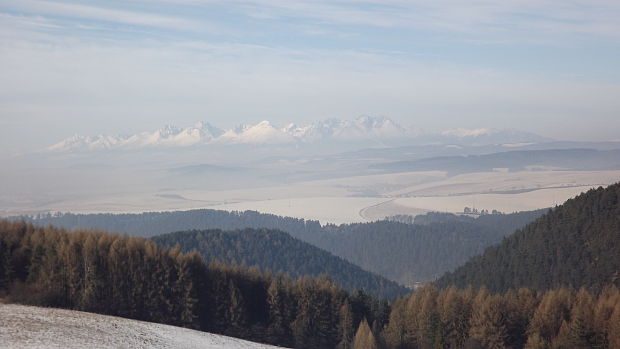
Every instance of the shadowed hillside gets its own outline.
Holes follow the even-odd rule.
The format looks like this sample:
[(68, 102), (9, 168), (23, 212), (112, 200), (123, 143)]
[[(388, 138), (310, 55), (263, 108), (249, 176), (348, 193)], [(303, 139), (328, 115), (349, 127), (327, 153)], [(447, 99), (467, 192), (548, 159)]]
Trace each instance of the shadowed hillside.
[(593, 189), (565, 203), (503, 240), (501, 244), (489, 248), (481, 255), (473, 258), (463, 266), (439, 279), (436, 284), (442, 287), (453, 285), (464, 287), (468, 285), (485, 286), (494, 291), (502, 291), (513, 288), (526, 287), (536, 289), (548, 289), (560, 285), (579, 287), (585, 286), (597, 290), (608, 284), (620, 285), (620, 184), (615, 184), (605, 188)]
[(195, 250), (202, 254), (207, 261), (218, 261), (224, 263), (251, 266), (257, 266), (263, 270), (269, 270), (273, 272), (282, 272), (294, 278), (305, 276), (317, 277), (321, 275), (328, 275), (340, 286), (350, 291), (361, 289), (381, 297), (393, 298), (405, 294), (409, 290), (394, 282), (366, 271), (352, 264), (321, 249), (294, 238), (288, 234), (277, 230), (255, 229), (246, 229), (238, 231), (229, 231), (213, 230), (178, 232), (158, 236), (151, 238), (160, 246), (173, 247), (178, 244), (183, 251), (189, 252)]

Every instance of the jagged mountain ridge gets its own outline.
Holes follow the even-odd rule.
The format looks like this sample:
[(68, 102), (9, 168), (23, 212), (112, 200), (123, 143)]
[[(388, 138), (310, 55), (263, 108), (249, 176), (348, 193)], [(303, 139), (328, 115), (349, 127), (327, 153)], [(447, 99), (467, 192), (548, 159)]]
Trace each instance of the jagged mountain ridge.
[(416, 139), (423, 142), (459, 143), (466, 142), (515, 143), (538, 142), (546, 139), (534, 134), (513, 130), (499, 130), (487, 128), (446, 130), (436, 134), (421, 134), (418, 130), (404, 127), (389, 118), (363, 116), (352, 120), (328, 119), (304, 125), (289, 124), (283, 127), (279, 127), (266, 120), (253, 125), (241, 125), (229, 130), (223, 130), (206, 122), (200, 122), (192, 126), (181, 128), (169, 125), (155, 131), (146, 131), (131, 135), (118, 136), (102, 135), (92, 136), (74, 135), (46, 148), (47, 151), (58, 152), (76, 150), (95, 150), (158, 147), (182, 147), (209, 144), (271, 144), (312, 143), (322, 141), (342, 141)]

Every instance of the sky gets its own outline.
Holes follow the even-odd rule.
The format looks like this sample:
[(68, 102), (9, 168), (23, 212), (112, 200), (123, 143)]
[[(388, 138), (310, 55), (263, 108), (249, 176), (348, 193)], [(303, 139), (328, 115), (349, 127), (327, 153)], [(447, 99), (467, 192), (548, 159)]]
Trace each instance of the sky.
[(19, 152), (44, 147), (72, 135), (125, 134), (157, 129), (167, 124), (186, 126), (205, 120), (221, 128), (267, 120), (279, 126), (292, 122), (302, 124), (329, 118), (352, 119), (361, 115), (386, 116), (406, 126), (427, 130), (467, 127), (516, 128), (559, 139), (601, 140), (620, 139), (620, 2), (616, 0), (502, 0), (438, 0), (432, 1), (406, 0), (202, 0), (64, 1), (0, 0), (0, 152)]

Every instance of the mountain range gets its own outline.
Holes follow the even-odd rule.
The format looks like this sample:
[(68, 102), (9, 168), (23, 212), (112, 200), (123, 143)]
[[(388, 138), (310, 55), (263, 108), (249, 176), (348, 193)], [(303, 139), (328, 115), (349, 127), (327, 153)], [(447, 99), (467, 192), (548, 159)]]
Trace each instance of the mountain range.
[(386, 141), (390, 142), (401, 141), (414, 141), (427, 144), (439, 143), (472, 144), (529, 144), (549, 140), (535, 134), (514, 130), (501, 130), (486, 128), (444, 130), (438, 133), (423, 133), (415, 129), (403, 127), (389, 118), (363, 116), (352, 120), (328, 119), (304, 125), (289, 124), (283, 127), (279, 127), (266, 120), (253, 125), (241, 125), (229, 130), (220, 129), (207, 122), (199, 122), (192, 126), (181, 128), (170, 125), (155, 131), (146, 131), (130, 135), (113, 136), (109, 135), (85, 136), (76, 134), (46, 148), (47, 151), (58, 152), (80, 150), (133, 149), (159, 147), (167, 148), (214, 144), (285, 144), (298, 143), (305, 144), (326, 141), (346, 142), (363, 141)]

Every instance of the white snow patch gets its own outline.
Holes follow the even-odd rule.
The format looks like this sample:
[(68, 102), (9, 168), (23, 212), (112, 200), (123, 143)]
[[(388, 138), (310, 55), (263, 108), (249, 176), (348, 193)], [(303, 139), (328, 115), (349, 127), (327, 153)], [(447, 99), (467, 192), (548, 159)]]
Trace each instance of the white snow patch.
[(215, 349), (275, 349), (279, 347), (256, 343), (234, 338), (184, 328), (77, 311), (51, 308), (44, 308), (10, 304), (0, 304), (0, 348), (192, 348)]

